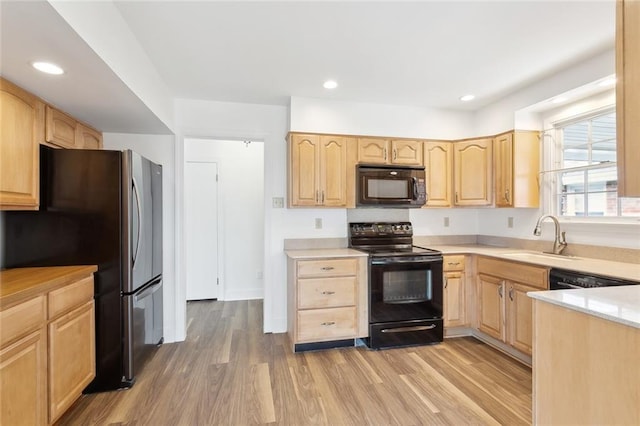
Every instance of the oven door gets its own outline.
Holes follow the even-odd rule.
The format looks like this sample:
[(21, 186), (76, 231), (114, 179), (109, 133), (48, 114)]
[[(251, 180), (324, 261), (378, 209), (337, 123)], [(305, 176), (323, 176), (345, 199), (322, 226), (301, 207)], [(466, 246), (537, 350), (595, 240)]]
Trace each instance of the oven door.
[(375, 323), (431, 319), (442, 318), (443, 290), (443, 262), (440, 256), (436, 259), (408, 256), (374, 257), (370, 259), (369, 300), (369, 311), (370, 323)]

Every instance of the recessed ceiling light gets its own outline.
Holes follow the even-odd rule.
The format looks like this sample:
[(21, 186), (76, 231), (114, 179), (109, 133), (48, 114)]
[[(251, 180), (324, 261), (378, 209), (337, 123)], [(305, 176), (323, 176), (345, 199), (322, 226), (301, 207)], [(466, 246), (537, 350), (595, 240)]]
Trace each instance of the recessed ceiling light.
[(332, 80), (328, 80), (324, 82), (323, 87), (327, 89), (335, 89), (338, 85), (336, 81)]
[(461, 101), (466, 102), (470, 101), (476, 98), (475, 97), (475, 96), (471, 94), (469, 94), (461, 97), (460, 98)]
[(564, 102), (568, 99), (567, 98), (563, 96), (559, 96), (550, 100), (551, 103), (556, 104)]
[(64, 70), (60, 67), (52, 63), (46, 62), (42, 62), (38, 61), (40, 62), (33, 62), (32, 65), (34, 68), (40, 71), (48, 74), (59, 75), (64, 73)]
[(610, 77), (603, 80), (598, 83), (598, 86), (602, 87), (606, 87), (613, 86), (616, 84), (616, 78), (612, 77)]

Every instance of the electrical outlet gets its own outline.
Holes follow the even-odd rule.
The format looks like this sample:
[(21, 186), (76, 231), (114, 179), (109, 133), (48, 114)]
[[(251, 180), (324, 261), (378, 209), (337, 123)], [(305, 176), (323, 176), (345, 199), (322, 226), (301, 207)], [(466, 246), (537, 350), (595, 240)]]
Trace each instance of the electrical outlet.
[(315, 229), (322, 229), (323, 224), (322, 219), (323, 218), (315, 218)]
[(514, 224), (514, 218), (512, 217), (508, 217), (508, 228), (513, 228)]
[(263, 280), (263, 271), (259, 270), (258, 269), (256, 276), (256, 278), (261, 280), (262, 278)]
[(450, 223), (449, 217), (444, 217), (444, 227), (449, 227)]
[(284, 208), (284, 198), (282, 197), (273, 197), (272, 200), (272, 207), (275, 208)]

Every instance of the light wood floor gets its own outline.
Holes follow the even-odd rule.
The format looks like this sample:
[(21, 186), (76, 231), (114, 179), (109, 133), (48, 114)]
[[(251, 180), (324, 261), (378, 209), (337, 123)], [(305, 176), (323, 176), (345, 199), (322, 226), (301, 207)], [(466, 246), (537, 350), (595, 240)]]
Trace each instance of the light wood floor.
[(189, 302), (188, 307), (188, 334), (186, 342), (163, 345), (141, 373), (135, 386), (128, 390), (83, 396), (60, 421), (59, 425), (238, 425), (261, 424), (305, 425), (428, 425), (531, 424), (531, 369), (472, 338), (449, 339), (438, 345), (373, 351), (360, 347), (293, 354), (285, 334), (262, 334), (262, 301), (235, 302)]

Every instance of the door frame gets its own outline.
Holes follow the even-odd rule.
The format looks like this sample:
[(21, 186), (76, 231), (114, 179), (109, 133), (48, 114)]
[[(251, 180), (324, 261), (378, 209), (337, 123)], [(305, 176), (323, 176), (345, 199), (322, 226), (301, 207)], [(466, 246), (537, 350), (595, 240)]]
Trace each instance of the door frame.
[[(217, 131), (205, 131), (201, 133), (197, 131), (177, 132), (175, 139), (175, 185), (176, 189), (175, 204), (176, 277), (175, 294), (175, 341), (184, 341), (186, 337), (187, 322), (186, 317), (186, 289), (184, 259), (184, 187), (185, 139), (239, 140), (237, 141), (250, 140), (265, 143), (263, 163), (265, 163), (264, 169), (266, 174), (266, 163), (268, 156), (267, 142), (270, 138), (269, 133), (257, 132), (233, 132)], [(267, 259), (271, 252), (271, 211), (267, 206), (267, 183), (266, 175), (263, 175), (263, 192), (265, 196), (265, 206), (263, 218), (264, 224), (264, 237), (263, 245), (264, 249), (263, 264), (263, 333), (273, 332), (273, 286), (271, 278), (273, 269)]]

